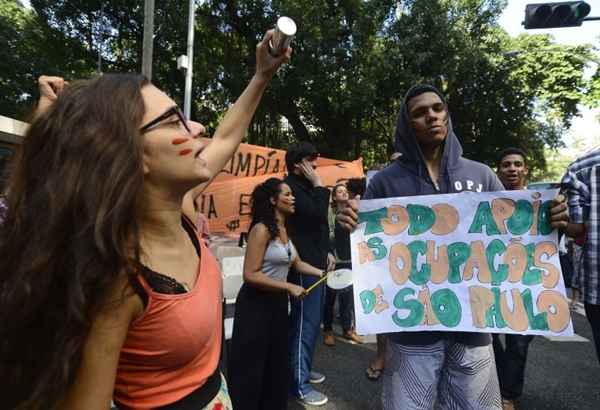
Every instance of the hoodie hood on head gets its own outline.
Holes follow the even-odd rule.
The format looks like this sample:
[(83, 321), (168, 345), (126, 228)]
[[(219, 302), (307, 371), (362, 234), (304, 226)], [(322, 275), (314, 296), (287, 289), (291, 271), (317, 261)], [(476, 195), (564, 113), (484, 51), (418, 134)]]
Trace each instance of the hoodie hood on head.
[[(408, 111), (408, 101), (415, 96), (428, 92), (433, 92), (438, 95), (444, 104), (446, 104), (445, 99), (438, 89), (430, 85), (419, 84), (414, 86), (409, 89), (404, 98), (397, 121), (395, 133), (395, 150), (403, 155), (399, 159), (399, 160), (414, 168), (418, 175), (427, 175), (424, 161), (424, 157), (416, 139), (415, 133), (411, 126)], [(450, 114), (448, 112), (448, 133), (444, 142), (443, 155), (441, 166), (441, 173), (447, 175), (449, 170), (455, 167), (463, 152), (460, 143), (453, 130)]]
[(445, 102), (443, 97), (437, 89), (428, 85), (419, 85), (413, 87), (407, 92), (398, 117), (395, 135), (395, 149), (402, 155), (385, 168), (374, 175), (368, 184), (364, 199), (370, 199), (451, 193), (466, 191), (495, 191), (503, 189), (502, 185), (493, 171), (486, 165), (462, 157), (462, 148), (452, 128), (450, 116), (448, 114), (448, 133), (443, 144), (443, 149), (438, 181), (432, 181), (427, 168), (423, 154), (419, 146), (408, 115), (407, 101), (424, 92), (434, 92)]

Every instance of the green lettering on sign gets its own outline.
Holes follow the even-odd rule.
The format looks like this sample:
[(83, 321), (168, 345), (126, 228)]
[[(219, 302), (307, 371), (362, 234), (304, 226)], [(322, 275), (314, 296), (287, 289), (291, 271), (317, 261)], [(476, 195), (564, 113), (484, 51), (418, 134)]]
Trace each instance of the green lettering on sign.
[(457, 296), (449, 289), (440, 289), (431, 294), (431, 304), (437, 318), (445, 327), (454, 327), (460, 324), (462, 312), (461, 306)]
[(552, 203), (551, 199), (543, 203), (540, 207), (538, 215), (538, 235), (549, 235), (553, 230), (550, 224), (550, 210)]
[(418, 325), (422, 321), (424, 314), (424, 306), (416, 299), (405, 300), (405, 297), (415, 295), (415, 291), (410, 288), (403, 288), (395, 295), (393, 303), (398, 310), (410, 310), (408, 315), (405, 319), (400, 318), (397, 311), (392, 315), (392, 319), (397, 326), (402, 327), (412, 327)]
[(409, 226), (408, 235), (418, 235), (423, 233), (430, 229), (434, 225), (435, 221), (435, 214), (432, 209), (426, 206), (415, 204), (407, 204), (407, 210), (409, 217)]
[(409, 278), (415, 285), (422, 285), (426, 283), (430, 280), (431, 274), (431, 268), (430, 264), (423, 263), (420, 270), (417, 270), (417, 262), (418, 254), (426, 255), (427, 247), (426, 243), (423, 241), (417, 240), (408, 244), (407, 246), (411, 254), (412, 266)]
[(477, 209), (472, 223), (469, 229), (469, 233), (482, 233), (484, 225), (486, 229), (486, 233), (488, 236), (495, 235), (499, 235), (500, 233), (493, 216), (489, 202), (485, 201), (480, 202)]
[(514, 235), (523, 235), (530, 229), (533, 222), (533, 207), (531, 203), (527, 200), (519, 199), (516, 203), (515, 209), (513, 213), (506, 223), (508, 230)]
[(383, 243), (382, 239), (378, 237), (371, 237), (367, 242), (367, 246), (372, 250), (375, 260), (379, 260), (385, 258), (387, 255), (387, 249)]
[(500, 298), (501, 294), (499, 288), (494, 288), (494, 287), (490, 289), (494, 295), (494, 302), (486, 312), (486, 326), (493, 328), (504, 328), (507, 326), (505, 322), (501, 313), (501, 307)]
[(525, 246), (527, 253), (527, 264), (522, 279), (522, 283), (527, 286), (536, 285), (540, 284), (542, 280), (542, 270), (536, 268), (533, 263), (535, 247), (534, 242)]
[(462, 242), (455, 242), (450, 244), (449, 244), (447, 248), (449, 269), (448, 278), (449, 283), (460, 283), (462, 280), (461, 271), (460, 269), (461, 265), (465, 263), (470, 256), (471, 252), (470, 246), (466, 243)]
[(487, 261), (491, 274), (491, 285), (497, 286), (507, 279), (508, 275), (508, 264), (499, 264), (497, 270), (494, 266), (495, 255), (504, 253), (506, 250), (506, 246), (502, 241), (498, 239), (493, 239), (488, 245), (486, 249), (486, 257)]
[(376, 303), (376, 296), (374, 292), (370, 290), (363, 290), (359, 295), (364, 314), (368, 314), (372, 313), (375, 307)]
[(547, 313), (543, 312), (534, 315), (533, 308), (533, 301), (531, 291), (530, 289), (526, 289), (526, 290), (522, 292), (522, 297), (526, 312), (527, 312), (529, 322), (531, 330), (548, 330)]
[(359, 212), (358, 215), (359, 220), (358, 221), (359, 225), (361, 223), (366, 222), (366, 225), (364, 235), (370, 235), (376, 233), (383, 232), (383, 228), (381, 224), (381, 220), (387, 217), (387, 208), (385, 207), (376, 210), (364, 212)]

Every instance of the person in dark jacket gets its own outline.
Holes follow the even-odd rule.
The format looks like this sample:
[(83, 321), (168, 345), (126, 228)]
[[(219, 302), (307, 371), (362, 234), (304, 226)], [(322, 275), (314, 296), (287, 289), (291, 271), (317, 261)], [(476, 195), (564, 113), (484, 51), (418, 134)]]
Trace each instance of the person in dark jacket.
[[(301, 259), (312, 266), (325, 270), (332, 270), (335, 265), (335, 258), (329, 251), (329, 239), (328, 214), (330, 191), (323, 186), (320, 178), (316, 171), (318, 153), (314, 146), (306, 141), (288, 147), (285, 158), (288, 175), (285, 179), (295, 198), (295, 213), (288, 218), (289, 236), (295, 245)], [(317, 338), (320, 332), (321, 315), (324, 291), (323, 286), (319, 286), (303, 298), (291, 301), (290, 324), (290, 365), (291, 373), (290, 386), (291, 394), (305, 404), (314, 406), (327, 404), (327, 397), (313, 388), (312, 384), (322, 383), (326, 377), (312, 370), (312, 359)], [(307, 289), (319, 279), (317, 277), (304, 275), (292, 270), (288, 276), (288, 281)]]
[[(402, 332), (389, 334), (383, 380), (382, 399), (383, 409), (430, 409), (434, 401), (441, 408), (501, 409), (501, 400), (490, 335), (485, 333), (445, 332), (432, 332)], [(407, 92), (398, 117), (395, 136), (395, 148), (401, 155), (397, 160), (375, 175), (369, 184), (363, 199), (369, 199), (452, 193), (467, 191), (491, 191), (504, 190), (502, 185), (495, 174), (488, 166), (462, 157), (462, 148), (453, 130), (448, 108), (442, 95), (436, 88), (426, 85), (416, 85)], [(350, 200), (349, 206), (337, 215), (340, 224), (351, 230), (356, 227), (358, 203)], [(553, 227), (563, 227), (567, 218), (564, 203), (555, 203), (551, 210)]]

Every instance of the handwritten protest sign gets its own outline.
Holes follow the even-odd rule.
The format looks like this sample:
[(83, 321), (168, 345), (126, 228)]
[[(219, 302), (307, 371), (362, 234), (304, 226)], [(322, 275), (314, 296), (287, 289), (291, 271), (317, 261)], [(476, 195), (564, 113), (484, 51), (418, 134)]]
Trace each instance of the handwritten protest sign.
[(557, 232), (549, 226), (548, 215), (551, 201), (557, 191), (508, 191), (489, 193), (467, 192), (452, 194), (361, 201), (358, 227), (351, 236), (351, 242), (357, 331), (361, 334), (386, 333), (404, 331), (454, 331), (531, 334), (573, 335), (573, 331), (558, 254)]

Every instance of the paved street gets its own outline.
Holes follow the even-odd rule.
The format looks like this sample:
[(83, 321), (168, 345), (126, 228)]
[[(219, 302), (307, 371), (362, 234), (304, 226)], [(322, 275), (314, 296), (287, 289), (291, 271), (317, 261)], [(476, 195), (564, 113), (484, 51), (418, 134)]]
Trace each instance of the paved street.
[[(574, 312), (573, 317), (575, 332), (581, 337), (573, 339), (581, 341), (551, 341), (544, 337), (536, 337), (530, 346), (524, 392), (518, 404), (518, 409), (535, 410), (549, 409), (556, 410), (600, 410), (600, 365), (597, 361), (592, 343), (591, 331), (584, 316)], [(365, 369), (375, 352), (374, 338), (364, 345), (350, 345), (339, 337), (334, 348), (327, 348), (319, 339), (315, 360), (315, 370), (325, 373), (328, 379), (318, 388), (329, 396), (330, 401), (327, 405), (319, 408), (324, 410), (357, 409), (365, 410), (380, 409), (380, 382), (371, 382), (365, 376)], [(290, 402), (290, 410), (298, 410), (304, 407), (294, 402)]]

